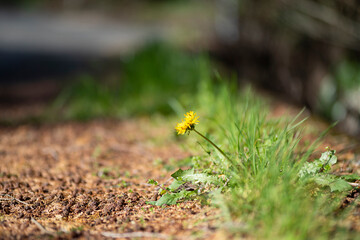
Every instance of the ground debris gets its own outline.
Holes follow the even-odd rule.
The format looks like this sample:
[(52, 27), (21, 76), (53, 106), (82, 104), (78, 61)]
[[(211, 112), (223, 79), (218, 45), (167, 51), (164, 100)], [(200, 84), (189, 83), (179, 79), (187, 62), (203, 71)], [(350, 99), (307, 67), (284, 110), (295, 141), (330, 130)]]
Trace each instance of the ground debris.
[(150, 177), (165, 182), (170, 174), (161, 168), (152, 166), (155, 159), (182, 158), (188, 156), (174, 145), (162, 146), (154, 146), (146, 143), (154, 137), (137, 130), (139, 126), (146, 127), (146, 123), (139, 121), (130, 122), (96, 121), (85, 123), (66, 123), (48, 126), (30, 126), (26, 125), (0, 129), (0, 152), (2, 152), (0, 170), (0, 239), (100, 239), (117, 236), (129, 237), (160, 238), (167, 236), (189, 236), (195, 231), (201, 231), (205, 217), (201, 212), (212, 208), (194, 203), (181, 203), (177, 206), (157, 207), (145, 203), (152, 199), (156, 187), (145, 184)]

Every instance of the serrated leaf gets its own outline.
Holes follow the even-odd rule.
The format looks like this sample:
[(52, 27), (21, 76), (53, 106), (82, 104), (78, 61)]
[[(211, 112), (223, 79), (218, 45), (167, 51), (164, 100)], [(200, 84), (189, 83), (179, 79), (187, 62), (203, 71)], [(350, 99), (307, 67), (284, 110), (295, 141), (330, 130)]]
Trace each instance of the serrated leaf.
[(333, 182), (333, 178), (322, 176), (318, 177), (315, 177), (314, 180), (317, 184), (324, 186), (328, 186)]
[(302, 177), (309, 176), (313, 176), (318, 173), (321, 172), (328, 172), (331, 170), (331, 166), (335, 164), (337, 162), (337, 158), (335, 155), (335, 150), (330, 150), (325, 152), (321, 155), (320, 159), (317, 159), (310, 163), (305, 163), (304, 165), (299, 172), (299, 176)]
[(360, 176), (356, 174), (352, 174), (350, 175), (345, 175), (340, 177), (343, 179), (349, 181), (353, 181), (360, 180)]
[(179, 169), (178, 170), (171, 175), (171, 176), (177, 180), (179, 180), (182, 176), (190, 174), (193, 174), (194, 173), (194, 169), (185, 170)]
[(194, 173), (194, 170), (192, 169), (183, 171), (183, 170), (180, 169), (170, 176), (172, 176), (174, 178), (179, 181), (189, 182), (193, 182), (198, 183), (198, 182), (205, 183), (212, 183), (217, 185), (222, 183), (221, 182), (220, 179), (214, 176), (204, 173)]
[(156, 201), (149, 201), (146, 203), (157, 206), (168, 205), (172, 205), (176, 204), (178, 200), (185, 198), (189, 198), (196, 194), (194, 191), (189, 191), (183, 190), (177, 193), (168, 193), (164, 194), (161, 198)]
[(330, 166), (334, 165), (337, 161), (337, 157), (335, 155), (335, 150), (330, 150), (328, 151), (327, 151), (323, 153), (322, 154), (319, 160), (322, 164), (329, 164)]
[(183, 183), (184, 185), (184, 182), (183, 181), (179, 181), (175, 179), (171, 184), (169, 187), (170, 191), (174, 191), (178, 189)]
[(302, 177), (303, 177), (317, 173), (320, 168), (318, 167), (316, 162), (311, 162), (313, 163), (305, 163), (304, 165), (299, 172), (299, 176)]
[(343, 191), (347, 191), (353, 188), (346, 182), (347, 181), (340, 179), (338, 179), (329, 184), (331, 191), (331, 192), (338, 191), (342, 192)]
[(161, 206), (166, 204), (167, 205), (172, 205), (176, 204), (177, 200), (179, 200), (179, 198), (178, 194), (174, 194), (166, 193), (161, 198), (156, 201), (150, 201), (146, 203), (157, 206)]
[(220, 181), (216, 177), (208, 175), (204, 173), (197, 173), (193, 174), (190, 174), (182, 177), (183, 180), (185, 181), (194, 182), (211, 183), (218, 184)]
[(328, 164), (332, 166), (332, 165), (336, 164), (337, 160), (337, 158), (334, 154), (329, 161)]

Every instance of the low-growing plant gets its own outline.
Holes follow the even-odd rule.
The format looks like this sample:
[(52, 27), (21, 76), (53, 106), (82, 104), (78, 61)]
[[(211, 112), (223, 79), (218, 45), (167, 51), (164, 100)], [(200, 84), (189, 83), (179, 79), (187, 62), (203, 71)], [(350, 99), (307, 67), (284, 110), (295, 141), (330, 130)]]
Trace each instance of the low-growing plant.
[(342, 197), (357, 184), (348, 183), (360, 178), (354, 175), (341, 177), (331, 174), (331, 168), (336, 162), (335, 150), (327, 149), (319, 159), (309, 162), (312, 153), (315, 145), (306, 146), (301, 149), (299, 145), (301, 134), (300, 125), (304, 122), (298, 120), (298, 115), (293, 121), (268, 119), (266, 107), (262, 101), (253, 95), (251, 91), (244, 92), (237, 98), (228, 87), (220, 86), (215, 89), (209, 82), (205, 80), (203, 93), (199, 93), (198, 100), (205, 100), (205, 105), (198, 101), (199, 111), (205, 114), (202, 132), (208, 132), (204, 135), (194, 127), (200, 122), (194, 112), (187, 113), (184, 120), (176, 126), (177, 133), (181, 135), (194, 132), (206, 143), (201, 145), (206, 154), (193, 157), (193, 168), (186, 170), (179, 170), (172, 174), (173, 181), (170, 186), (161, 188), (159, 200), (148, 203), (159, 206), (194, 199), (211, 199), (212, 203), (220, 208), (230, 226), (229, 230), (236, 234), (245, 234), (261, 239), (328, 239), (335, 235), (346, 237), (351, 231), (338, 231), (343, 214), (334, 215), (334, 210), (338, 208)]

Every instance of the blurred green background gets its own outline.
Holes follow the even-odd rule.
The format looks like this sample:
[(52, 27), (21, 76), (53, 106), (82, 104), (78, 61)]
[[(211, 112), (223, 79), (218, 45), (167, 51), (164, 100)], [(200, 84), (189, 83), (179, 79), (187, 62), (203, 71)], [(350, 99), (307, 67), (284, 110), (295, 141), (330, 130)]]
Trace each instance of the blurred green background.
[[(235, 75), (240, 87), (249, 84), (272, 93), (285, 101), (310, 110), (331, 122), (338, 121), (338, 128), (352, 135), (360, 136), (360, 77), (359, 58), (360, 42), (359, 1), (322, 0), (301, 0), (297, 1), (263, 0), (257, 1), (243, 0), (181, 1), (170, 0), (146, 1), (99, 1), (91, 0), (67, 1), (19, 0), (15, 1), (0, 1), (1, 15), (5, 21), (0, 27), (0, 33), (5, 33), (14, 26), (13, 14), (18, 23), (26, 16), (55, 16), (52, 21), (68, 22), (76, 28), (71, 33), (86, 32), (85, 28), (75, 27), (85, 19), (76, 17), (86, 16), (94, 22), (100, 18), (106, 20), (103, 26), (114, 26), (106, 32), (88, 32), (83, 45), (89, 44), (89, 50), (99, 48), (95, 55), (78, 54), (75, 47), (72, 55), (61, 51), (53, 53), (50, 48), (40, 54), (42, 67), (36, 74), (24, 70), (35, 68), (27, 62), (34, 63), (33, 56), (40, 58), (34, 47), (21, 49), (21, 45), (6, 45), (6, 37), (0, 37), (0, 67), (2, 107), (40, 99), (50, 105), (47, 111), (49, 119), (90, 119), (96, 117), (124, 117), (153, 113), (170, 114), (186, 104), (187, 99), (199, 89), (199, 80), (204, 74), (214, 76), (221, 70), (221, 74)], [(54, 82), (56, 91), (48, 88), (41, 92), (46, 98), (34, 98), (35, 93), (27, 97), (16, 91), (16, 85), (31, 84), (40, 80)], [(135, 47), (126, 42), (122, 47), (126, 52), (114, 48), (101, 55), (106, 47), (130, 34), (117, 34), (117, 25), (143, 33), (149, 30), (145, 35), (133, 34), (139, 43)], [(57, 70), (43, 75), (37, 73), (51, 68), (55, 66), (68, 66), (67, 70)], [(34, 78), (24, 80), (22, 75), (13, 75), (23, 71), (26, 78), (34, 74)], [(46, 26), (36, 22), (34, 27), (42, 26), (46, 35)], [(103, 37), (104, 41), (90, 42)], [(25, 62), (23, 52), (28, 54)], [(71, 41), (62, 43), (71, 45)]]

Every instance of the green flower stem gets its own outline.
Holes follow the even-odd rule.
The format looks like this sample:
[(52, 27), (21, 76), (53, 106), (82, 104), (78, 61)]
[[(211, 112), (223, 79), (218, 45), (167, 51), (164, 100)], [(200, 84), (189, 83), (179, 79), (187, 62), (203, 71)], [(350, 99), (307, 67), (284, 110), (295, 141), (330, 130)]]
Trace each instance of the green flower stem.
[(195, 129), (191, 129), (194, 131), (203, 138), (207, 141), (221, 153), (225, 158), (231, 162), (230, 158), (217, 146), (210, 140), (199, 132), (194, 128)]

